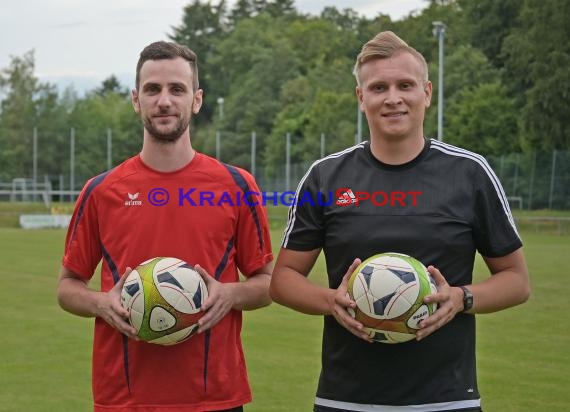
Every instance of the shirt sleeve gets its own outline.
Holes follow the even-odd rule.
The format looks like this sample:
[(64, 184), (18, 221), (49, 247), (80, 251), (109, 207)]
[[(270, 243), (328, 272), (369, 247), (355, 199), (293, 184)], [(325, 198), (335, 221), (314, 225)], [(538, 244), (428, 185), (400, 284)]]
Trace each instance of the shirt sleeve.
[(102, 257), (99, 235), (97, 210), (93, 192), (98, 183), (97, 178), (92, 178), (84, 187), (77, 201), (68, 230), (66, 238), (64, 254), (62, 264), (65, 267), (86, 280), (89, 280), (93, 275)]
[(522, 246), (522, 242), (517, 230), (510, 208), (507, 197), (499, 180), (487, 162), (484, 161), (478, 171), (476, 191), (476, 210), (474, 234), (477, 249), (483, 256), (490, 257), (499, 257), (504, 256), (514, 251)]
[(254, 272), (273, 260), (272, 249), (269, 228), (268, 219), (265, 207), (261, 199), (261, 193), (252, 175), (243, 170), (239, 172), (245, 181), (246, 185), (243, 189), (243, 198), (241, 203), (237, 225), (236, 242), (236, 249), (237, 253), (236, 262), (240, 272), (246, 276), (250, 276)]
[(301, 251), (308, 251), (323, 247), (325, 234), (324, 225), (323, 204), (324, 204), (320, 187), (319, 177), (317, 164), (315, 162), (311, 167), (301, 181), (295, 194), (295, 201), (289, 208), (287, 225), (286, 226), (282, 243), (283, 248)]

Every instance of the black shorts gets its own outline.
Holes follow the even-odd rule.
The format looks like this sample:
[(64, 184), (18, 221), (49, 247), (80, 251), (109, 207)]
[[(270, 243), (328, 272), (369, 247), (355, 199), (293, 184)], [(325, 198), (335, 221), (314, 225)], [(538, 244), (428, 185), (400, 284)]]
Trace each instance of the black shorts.
[(213, 411), (210, 412), (243, 412), (243, 406), (239, 406), (239, 407), (223, 410)]

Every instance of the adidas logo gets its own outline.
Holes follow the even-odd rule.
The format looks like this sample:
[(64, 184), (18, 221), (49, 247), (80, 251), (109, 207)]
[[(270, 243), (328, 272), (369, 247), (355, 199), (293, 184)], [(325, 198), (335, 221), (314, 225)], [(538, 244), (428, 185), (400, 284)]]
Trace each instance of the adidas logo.
[(352, 204), (354, 204), (358, 205), (359, 203), (358, 199), (356, 197), (351, 189), (347, 189), (347, 191), (342, 194), (336, 201), (336, 205), (344, 206)]
[(142, 206), (142, 202), (141, 200), (137, 200), (139, 196), (140, 192), (136, 192), (138, 193), (130, 194), (132, 193), (127, 193), (128, 197), (128, 201), (127, 199), (124, 203), (125, 206)]

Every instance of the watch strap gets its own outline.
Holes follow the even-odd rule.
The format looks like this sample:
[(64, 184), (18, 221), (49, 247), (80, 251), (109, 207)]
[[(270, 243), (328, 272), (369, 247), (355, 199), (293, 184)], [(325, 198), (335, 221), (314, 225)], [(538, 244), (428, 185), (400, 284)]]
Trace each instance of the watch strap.
[(463, 310), (461, 311), (465, 312), (469, 310), (473, 307), (473, 295), (471, 291), (465, 286), (458, 286), (462, 289), (463, 293)]

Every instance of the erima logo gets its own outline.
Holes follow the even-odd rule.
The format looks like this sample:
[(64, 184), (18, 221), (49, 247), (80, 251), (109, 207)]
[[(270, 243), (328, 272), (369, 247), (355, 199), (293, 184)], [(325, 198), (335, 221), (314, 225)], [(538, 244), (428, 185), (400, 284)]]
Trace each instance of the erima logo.
[(142, 201), (138, 200), (137, 200), (139, 196), (140, 192), (138, 192), (133, 194), (129, 193), (128, 192), (128, 196), (129, 200), (126, 200), (124, 203), (125, 206), (142, 206)]
[(415, 315), (412, 317), (414, 321), (415, 320), (420, 319), (426, 316), (427, 315), (427, 311), (424, 311), (420, 313)]
[(350, 204), (354, 204), (358, 205), (358, 200), (351, 189), (347, 189), (337, 200), (335, 204), (344, 206)]

